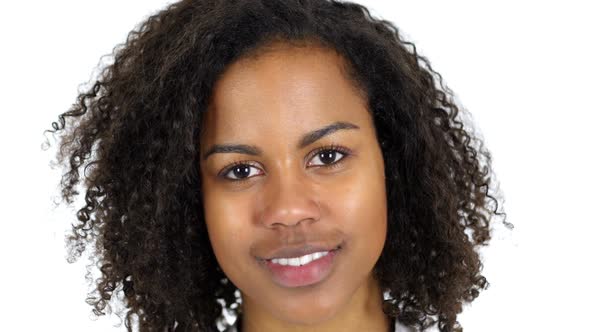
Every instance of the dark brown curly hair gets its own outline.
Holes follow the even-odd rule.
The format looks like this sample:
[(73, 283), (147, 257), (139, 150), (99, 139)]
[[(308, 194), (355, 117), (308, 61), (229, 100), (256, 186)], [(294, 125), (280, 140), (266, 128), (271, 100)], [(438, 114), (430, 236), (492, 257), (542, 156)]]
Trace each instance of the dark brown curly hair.
[(127, 41), (113, 50), (113, 63), (104, 67), (89, 89), (80, 93), (75, 104), (55, 121), (49, 131), (60, 136), (57, 160), (66, 168), (61, 181), (61, 197), (70, 205), (83, 185), (85, 204), (79, 209), (68, 240), (70, 261), (75, 261), (91, 244), (95, 249), (91, 256), (101, 274), (87, 300), (96, 315), (104, 315), (112, 296), (124, 293), (125, 325), (130, 332), (135, 324), (142, 331), (216, 331), (224, 310), (240, 312), (239, 291), (220, 269), (211, 248), (203, 216), (199, 167), (199, 137), (203, 112), (207, 109), (212, 87), (227, 66), (277, 40), (293, 43), (311, 42), (336, 51), (347, 60), (349, 79), (366, 94), (385, 162), (388, 211), (388, 230), (385, 246), (374, 270), (381, 286), (391, 296), (382, 303), (385, 314), (421, 331), (437, 323), (439, 331), (462, 331), (457, 319), (464, 303), (473, 301), (489, 284), (481, 274), (483, 266), (476, 248), (490, 243), (492, 222), (498, 215), (510, 229), (501, 208), (501, 192), (492, 188), (491, 156), (465, 120), (468, 113), (453, 102), (453, 95), (426, 58), (417, 54), (415, 45), (401, 38), (398, 28), (389, 21), (377, 19), (362, 5), (336, 0), (185, 0), (173, 4), (148, 18), (128, 35)]

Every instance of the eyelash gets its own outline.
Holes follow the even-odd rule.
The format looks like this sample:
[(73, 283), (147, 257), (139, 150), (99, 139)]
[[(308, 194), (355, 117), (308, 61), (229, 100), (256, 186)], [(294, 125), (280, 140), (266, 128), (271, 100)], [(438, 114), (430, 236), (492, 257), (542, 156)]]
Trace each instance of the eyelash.
[[(337, 152), (343, 155), (340, 159), (330, 164), (318, 166), (313, 167), (321, 167), (329, 169), (333, 168), (337, 166), (345, 159), (351, 154), (351, 150), (342, 146), (335, 144), (330, 144), (332, 145), (320, 147), (310, 152), (312, 158), (319, 154), (323, 152), (327, 152), (332, 151)], [(253, 162), (245, 161), (236, 161), (227, 166), (220, 174), (223, 179), (234, 183), (238, 183), (246, 181), (252, 177), (248, 177), (240, 179), (230, 179), (226, 177), (235, 167), (240, 166), (249, 166), (256, 167)]]

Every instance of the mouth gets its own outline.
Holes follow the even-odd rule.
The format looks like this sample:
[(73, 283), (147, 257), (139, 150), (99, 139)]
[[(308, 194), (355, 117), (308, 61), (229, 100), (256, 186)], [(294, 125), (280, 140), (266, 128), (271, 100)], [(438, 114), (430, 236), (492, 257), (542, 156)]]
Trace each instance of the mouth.
[(307, 243), (303, 245), (284, 247), (278, 248), (272, 251), (268, 256), (264, 257), (256, 257), (261, 260), (284, 259), (290, 259), (300, 257), (311, 254), (321, 252), (327, 252), (336, 250), (342, 247), (342, 243), (338, 245), (317, 244), (313, 243)]
[(340, 245), (331, 250), (309, 254), (294, 258), (266, 259), (260, 259), (263, 267), (269, 273), (272, 280), (281, 287), (290, 288), (309, 286), (319, 283), (328, 278), (337, 262), (337, 256), (340, 256), (342, 246)]

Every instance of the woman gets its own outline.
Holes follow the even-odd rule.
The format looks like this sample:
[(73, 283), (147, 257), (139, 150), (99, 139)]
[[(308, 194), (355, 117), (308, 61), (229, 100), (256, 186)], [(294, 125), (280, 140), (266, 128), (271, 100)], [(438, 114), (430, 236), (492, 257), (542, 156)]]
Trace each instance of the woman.
[[(102, 274), (88, 299), (97, 314), (103, 314), (113, 293), (124, 292), (127, 330), (165, 331), (363, 331), (423, 330), (437, 323), (439, 331), (461, 331), (457, 318), (464, 303), (473, 301), (487, 285), (477, 247), (490, 241), (490, 224), (498, 210), (497, 198), (491, 192), (491, 157), (480, 141), (466, 130), (450, 91), (436, 86), (442, 79), (388, 21), (374, 19), (364, 6), (348, 2), (321, 0), (195, 0), (178, 2), (146, 20), (115, 53), (114, 63), (104, 69), (90, 91), (80, 94), (77, 103), (53, 124), (53, 131), (61, 134), (59, 159), (67, 168), (62, 181), (62, 195), (69, 204), (78, 193), (76, 187), (83, 180), (86, 205), (80, 209), (70, 239), (73, 260), (96, 240), (96, 262)], [(232, 325), (226, 317), (238, 317)]]

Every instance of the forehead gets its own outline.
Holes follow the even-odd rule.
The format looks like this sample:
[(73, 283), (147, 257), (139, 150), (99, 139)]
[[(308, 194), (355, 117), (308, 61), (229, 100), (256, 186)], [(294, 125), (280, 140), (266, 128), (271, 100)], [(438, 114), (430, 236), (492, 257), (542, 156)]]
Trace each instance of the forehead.
[(361, 92), (347, 77), (344, 60), (334, 51), (318, 47), (295, 47), (287, 45), (276, 45), (271, 48), (266, 48), (264, 52), (258, 52), (256, 56), (239, 60), (229, 66), (215, 84), (209, 106), (204, 118), (204, 127), (203, 140), (231, 140), (245, 137), (252, 138), (271, 135), (279, 135), (283, 137), (294, 136), (336, 121), (350, 121), (362, 127), (366, 125), (369, 118), (364, 97)]

